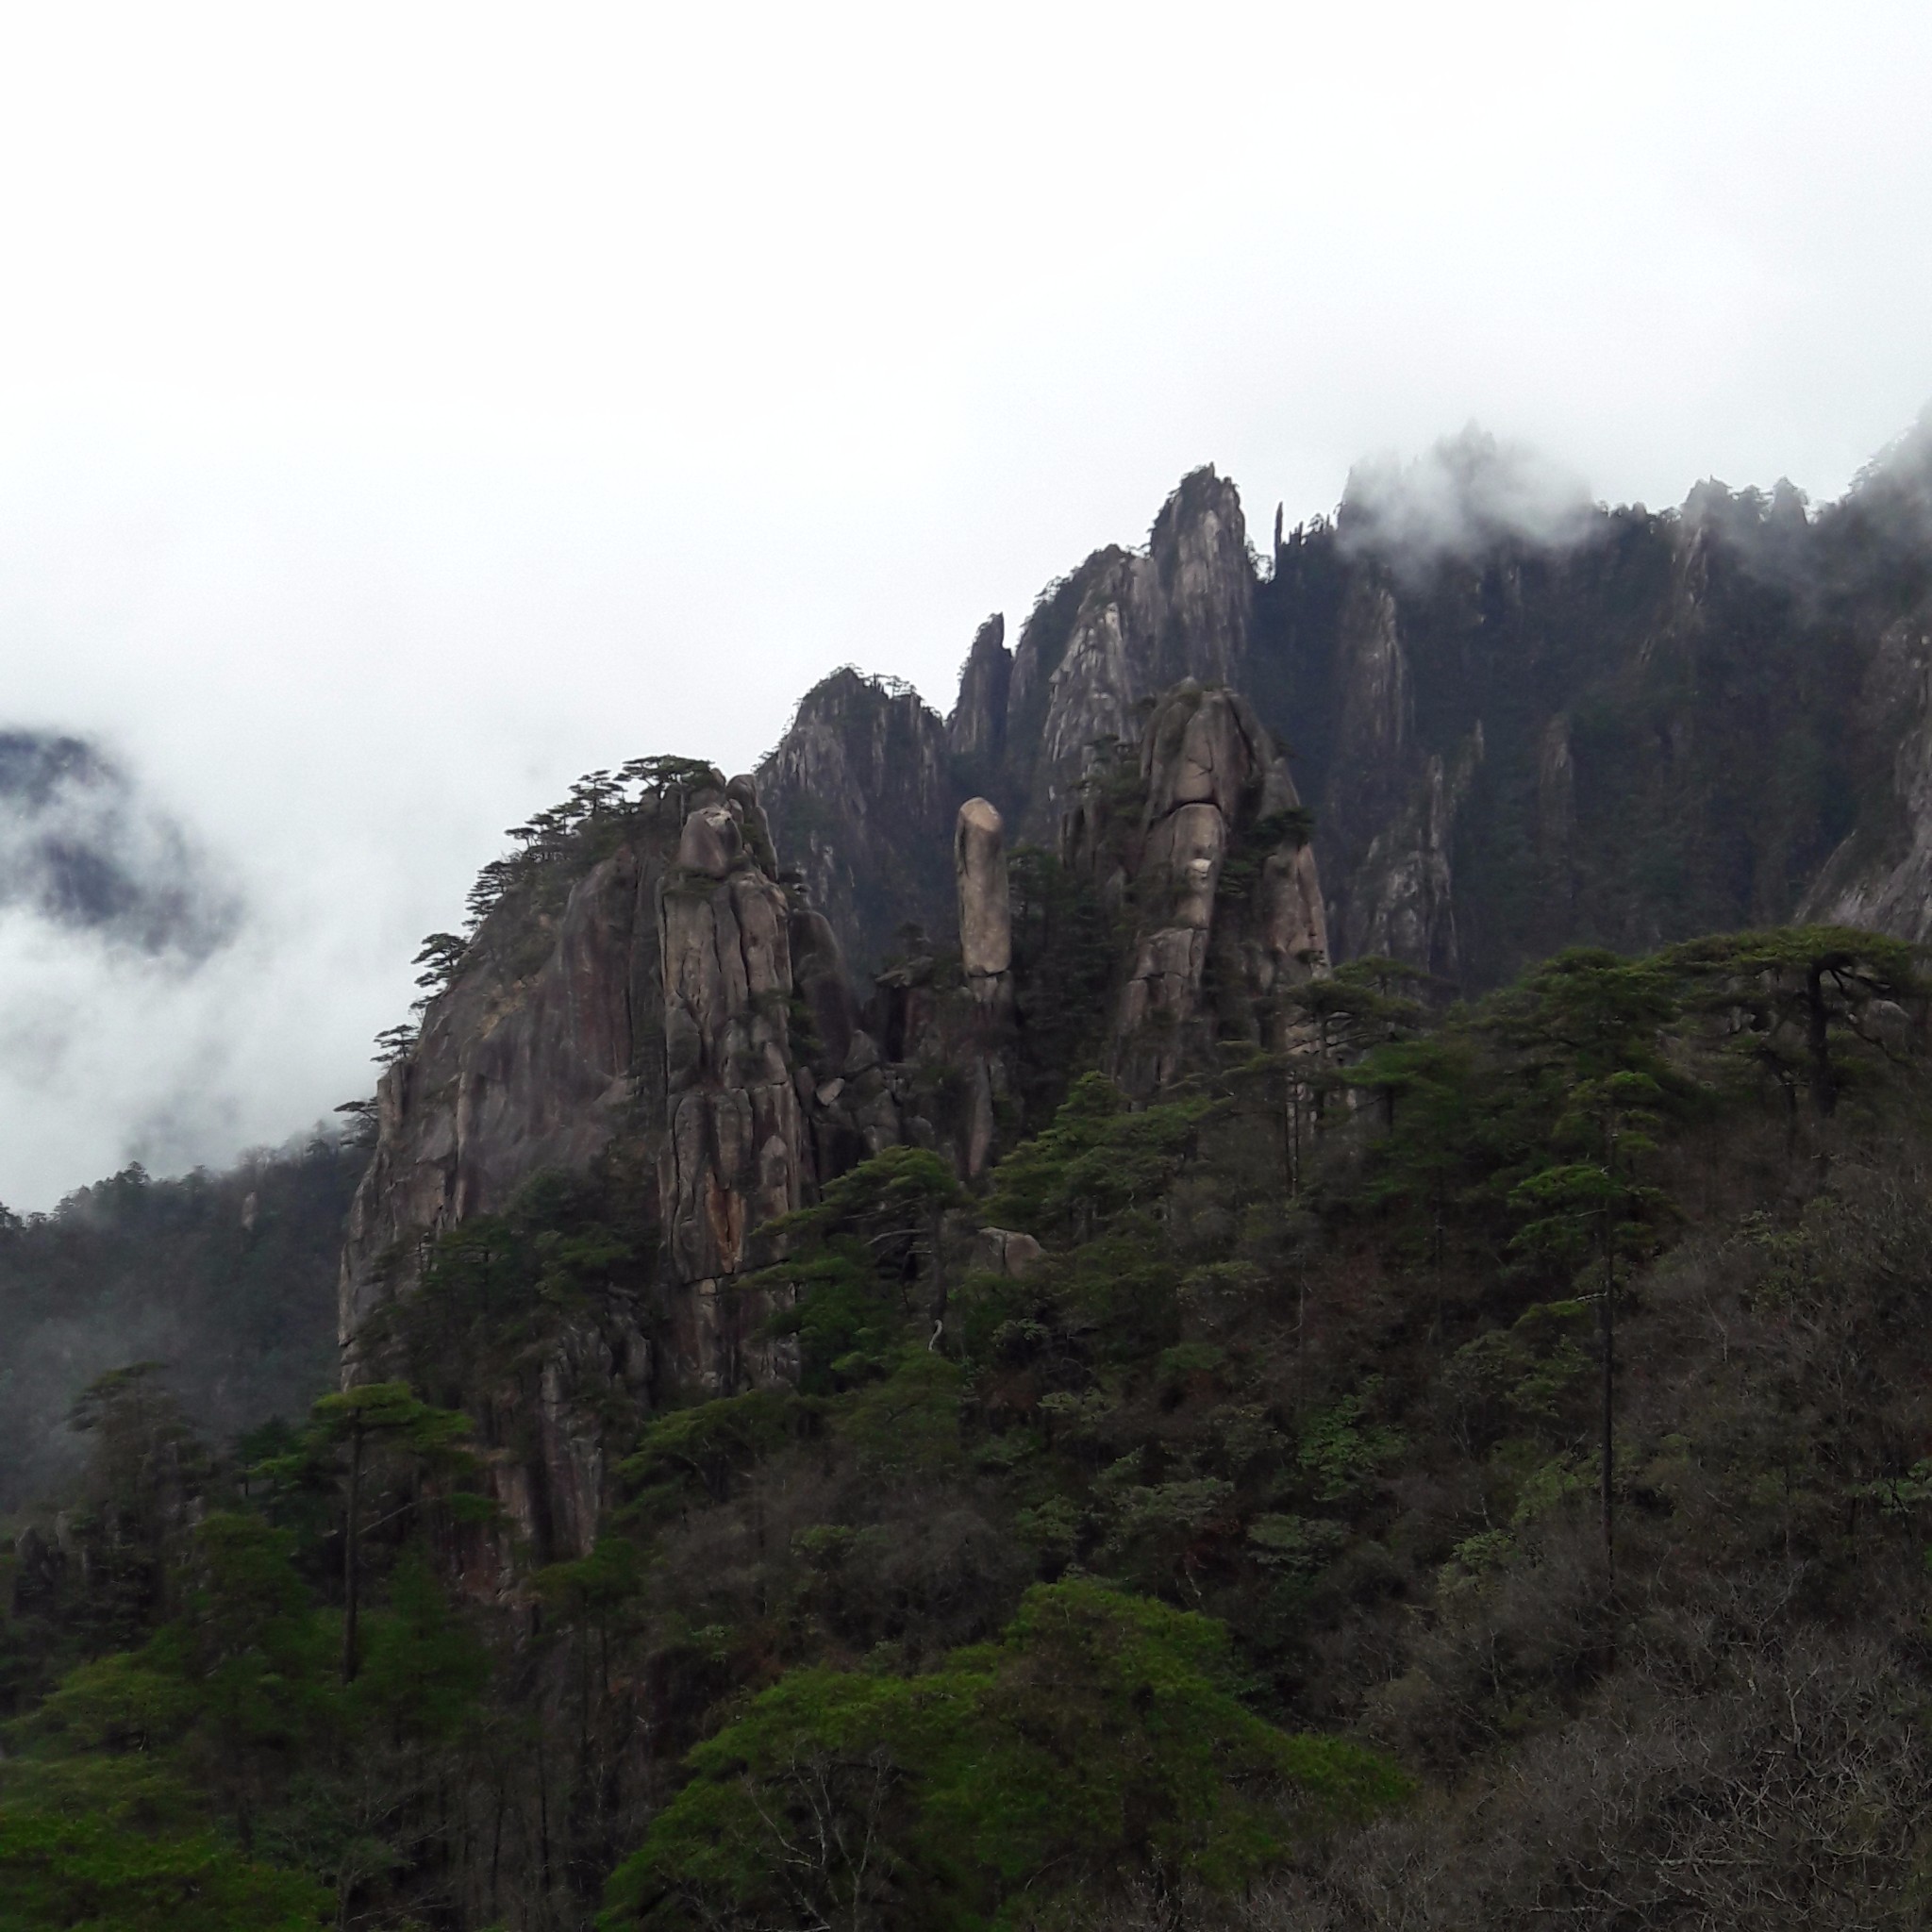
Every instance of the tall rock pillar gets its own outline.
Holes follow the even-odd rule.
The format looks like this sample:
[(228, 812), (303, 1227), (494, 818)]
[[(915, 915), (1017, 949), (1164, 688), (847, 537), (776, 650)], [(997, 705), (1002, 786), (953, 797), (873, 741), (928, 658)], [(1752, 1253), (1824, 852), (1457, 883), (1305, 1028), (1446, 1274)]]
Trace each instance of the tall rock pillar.
[(975, 1016), (971, 1065), (972, 1101), (964, 1159), (969, 1177), (985, 1171), (996, 1142), (996, 1099), (1006, 1091), (1005, 1048), (1013, 1015), (1011, 922), (1003, 818), (990, 800), (976, 796), (960, 806), (956, 825), (955, 858), (962, 964)]
[(787, 895), (755, 860), (752, 844), (762, 834), (746, 781), (734, 781), (728, 794), (700, 794), (685, 820), (675, 865), (659, 887), (666, 1071), (666, 1135), (658, 1170), (669, 1274), (689, 1293), (681, 1298), (687, 1330), (673, 1340), (679, 1371), (724, 1389), (774, 1374), (776, 1364), (746, 1359), (752, 1321), (730, 1302), (725, 1284), (746, 1264), (746, 1238), (759, 1224), (801, 1206), (806, 1142), (788, 1040), (788, 1007), (793, 990)]
[(978, 796), (963, 803), (957, 816), (955, 859), (962, 959), (969, 988), (979, 1005), (991, 1008), (1010, 998), (1011, 932), (1008, 872), (1002, 815), (989, 800)]

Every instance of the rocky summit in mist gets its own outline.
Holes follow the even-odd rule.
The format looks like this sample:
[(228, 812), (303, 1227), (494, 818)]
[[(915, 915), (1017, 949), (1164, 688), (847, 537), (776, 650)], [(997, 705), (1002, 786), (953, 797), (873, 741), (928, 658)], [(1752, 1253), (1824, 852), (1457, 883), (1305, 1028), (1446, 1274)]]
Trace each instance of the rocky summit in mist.
[(1677, 511), (1593, 508), (1559, 477), (1472, 434), (1407, 472), (1362, 468), (1337, 517), (1256, 541), (1234, 482), (1197, 471), (1160, 509), (1144, 551), (1103, 549), (1045, 591), (1009, 645), (1005, 618), (991, 617), (974, 640), (945, 720), (902, 688), (839, 672), (813, 690), (758, 775), (782, 849), (857, 959), (881, 958), (902, 920), (948, 925), (947, 827), (961, 799), (983, 791), (1022, 840), (1054, 847), (1069, 800), (1102, 747), (1139, 741), (1148, 705), (1182, 676), (1240, 691), (1284, 750), (1315, 821), (1314, 844), (1336, 958), (1387, 953), (1476, 991), (1570, 942), (1639, 950), (1693, 932), (1801, 917), (1847, 917), (1915, 939), (1932, 930), (1924, 685), (1932, 429), (1921, 425), (1874, 464), (1843, 500), (1812, 511), (1788, 484), (1767, 493), (1705, 482)]
[[(25, 1926), (103, 1922), (159, 1899), (191, 1925), (1293, 1928), (1918, 1925), (1928, 1911), (1924, 1552), (1932, 1537), (1932, 427), (1922, 424), (1829, 506), (1706, 482), (1675, 511), (1594, 507), (1562, 475), (1471, 432), (1408, 469), (1363, 465), (1334, 518), (1256, 541), (1235, 484), (1207, 468), (1183, 478), (1140, 549), (1106, 548), (973, 639), (946, 717), (903, 684), (835, 671), (754, 774), (662, 753), (588, 776), (476, 881), (467, 930), (427, 939), (417, 1019), (391, 1031), (364, 1137), (309, 1146), (303, 1173), (158, 1193), (138, 1174), (0, 1241), (51, 1351), (75, 1257), (112, 1253), (115, 1309), (140, 1307), (139, 1245), (171, 1227), (171, 1290), (227, 1335), (286, 1336), (273, 1375), (153, 1321), (201, 1376), (120, 1362), (78, 1397), (88, 1469), (18, 1519), (1, 1679), (21, 1747), (1, 1770), (0, 1882), (34, 1887)], [(312, 1352), (322, 1219), (366, 1155), (334, 1273), (337, 1375), (307, 1416), (263, 1421)]]
[(0, 730), (0, 907), (20, 907), (57, 926), (191, 961), (204, 958), (232, 933), (239, 912), (182, 828), (141, 791), (101, 748), (86, 740), (44, 731)]

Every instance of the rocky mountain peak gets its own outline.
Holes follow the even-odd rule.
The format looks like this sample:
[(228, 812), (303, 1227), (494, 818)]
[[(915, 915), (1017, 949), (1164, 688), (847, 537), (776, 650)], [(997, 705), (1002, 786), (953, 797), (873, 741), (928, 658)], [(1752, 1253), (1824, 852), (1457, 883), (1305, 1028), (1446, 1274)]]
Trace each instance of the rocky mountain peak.
[(995, 612), (979, 628), (961, 671), (958, 697), (947, 722), (948, 745), (954, 757), (991, 778), (998, 774), (1006, 750), (1008, 711), (1014, 660), (1005, 642), (1005, 619)]
[[(787, 732), (758, 772), (758, 788), (786, 862), (859, 967), (871, 967), (883, 959), (902, 924), (940, 927), (948, 923), (953, 886), (947, 856), (959, 791), (946, 725), (908, 685), (865, 676), (848, 666), (824, 680), (804, 697)], [(995, 634), (980, 658), (1003, 650)]]

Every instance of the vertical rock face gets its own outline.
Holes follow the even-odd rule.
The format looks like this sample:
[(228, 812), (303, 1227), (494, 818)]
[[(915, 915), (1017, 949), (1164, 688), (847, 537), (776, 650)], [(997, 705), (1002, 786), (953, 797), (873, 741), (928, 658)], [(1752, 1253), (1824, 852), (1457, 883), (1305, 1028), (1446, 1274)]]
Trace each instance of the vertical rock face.
[(993, 802), (1030, 841), (1051, 844), (1099, 743), (1138, 741), (1144, 705), (1184, 675), (1237, 680), (1249, 649), (1255, 587), (1239, 492), (1210, 468), (1191, 475), (1159, 511), (1145, 554), (1112, 548), (1098, 552), (1041, 599), (1009, 654), (1002, 617), (982, 625), (963, 667), (958, 699), (944, 725), (912, 693), (841, 671), (813, 690), (758, 776), (778, 842), (857, 964), (870, 968), (891, 948), (897, 927), (909, 920), (937, 932), (950, 922), (950, 884), (935, 863), (958, 807), (976, 789)]
[(1026, 693), (1044, 683), (1046, 696), (1025, 796), (1028, 828), (1038, 833), (1057, 825), (1097, 742), (1138, 739), (1137, 708), (1186, 675), (1220, 684), (1237, 676), (1247, 654), (1253, 600), (1253, 575), (1238, 491), (1209, 468), (1191, 474), (1161, 509), (1145, 554), (1105, 552), (1085, 566), (1079, 600), (1057, 662), (1045, 664), (1051, 633), (1023, 638), (1008, 716), (1008, 745), (1017, 746)]
[(1152, 530), (1148, 556), (1158, 587), (1157, 679), (1163, 685), (1191, 675), (1207, 684), (1239, 681), (1249, 651), (1254, 581), (1243, 514), (1237, 487), (1209, 467), (1191, 473), (1163, 507)]
[(962, 1163), (969, 1177), (979, 1175), (989, 1166), (997, 1139), (997, 1105), (1010, 1083), (1005, 1056), (1014, 1007), (1011, 912), (1003, 819), (988, 799), (973, 798), (960, 807), (956, 831), (955, 855), (962, 970), (976, 1021), (965, 1044), (971, 1096)]
[(678, 1378), (727, 1389), (739, 1380), (748, 1324), (724, 1318), (720, 1286), (741, 1270), (750, 1230), (800, 1206), (808, 1151), (793, 1081), (787, 1013), (793, 988), (790, 943), (791, 907), (783, 891), (748, 858), (739, 799), (694, 808), (683, 826), (676, 868), (658, 891), (666, 1054), (665, 1133), (659, 1161), (659, 1195), (670, 1270), (680, 1290), (672, 1327), (673, 1368)]
[(1037, 828), (1057, 821), (1090, 762), (1092, 748), (1108, 741), (1129, 741), (1135, 737), (1132, 705), (1156, 679), (1158, 616), (1154, 595), (1154, 574), (1147, 558), (1121, 553), (1093, 576), (1076, 611), (1062, 658), (1047, 681), (1045, 710), (1026, 797), (1027, 825)]
[(637, 839), (575, 881), (558, 913), (528, 912), (514, 939), (504, 929), (480, 933), (474, 964), (449, 991), (430, 1004), (415, 1051), (388, 1069), (378, 1084), (378, 1142), (351, 1208), (341, 1279), (339, 1328), (346, 1349), (376, 1305), (415, 1281), (421, 1244), (464, 1218), (501, 1211), (529, 1174), (545, 1168), (583, 1170), (631, 1117), (662, 1058), (661, 1031), (634, 1029), (633, 1013), (661, 1008), (652, 901), (676, 831), (662, 821), (641, 826)]
[(1283, 995), (1327, 970), (1327, 941), (1321, 890), (1288, 767), (1246, 700), (1225, 690), (1207, 691), (1189, 678), (1158, 701), (1146, 725), (1138, 763), (1143, 799), (1136, 822), (1119, 838), (1089, 813), (1069, 816), (1069, 857), (1138, 910), (1132, 961), (1114, 1024), (1112, 1058), (1117, 1074), (1132, 1093), (1154, 1093), (1204, 1057), (1217, 1038), (1277, 1041), (1290, 1023)]
[(1806, 896), (1800, 914), (1822, 922), (1872, 927), (1917, 941), (1932, 940), (1932, 609), (1887, 627), (1859, 697), (1859, 734), (1882, 758), (1885, 784), (1868, 819), (1839, 846)]
[[(784, 1373), (783, 1359), (753, 1338), (763, 1311), (729, 1291), (757, 1226), (799, 1206), (821, 1173), (837, 1172), (868, 1150), (853, 1108), (865, 1082), (841, 1080), (823, 1103), (824, 1078), (868, 1049), (831, 927), (774, 880), (770, 836), (751, 780), (712, 778), (631, 811), (612, 850), (566, 885), (539, 879), (486, 920), (451, 987), (430, 1003), (416, 1048), (383, 1076), (378, 1143), (352, 1210), (341, 1276), (339, 1318), (348, 1374), (378, 1373), (384, 1364), (358, 1358), (358, 1341), (376, 1309), (415, 1287), (428, 1243), (459, 1222), (507, 1209), (522, 1186), (544, 1169), (581, 1174), (619, 1150), (656, 1177), (657, 1302), (562, 1322), (523, 1390), (499, 1391), (492, 1410), (504, 1440), (535, 1442), (534, 1454), (499, 1459), (500, 1500), (541, 1548), (580, 1552), (592, 1538), (605, 1476), (584, 1407), (623, 1387), (645, 1400), (661, 1382), (725, 1390)], [(791, 1038), (794, 1002), (810, 1019), (806, 1048)], [(882, 1144), (893, 1122), (873, 1121)]]
[(946, 723), (949, 747), (955, 758), (964, 761), (969, 769), (992, 774), (998, 770), (1006, 750), (1007, 716), (1014, 660), (1005, 644), (1005, 618), (996, 612), (979, 628), (963, 667), (956, 705)]
[(1335, 739), (1320, 820), (1324, 875), (1330, 881), (1329, 924), (1339, 958), (1393, 956), (1453, 980), (1459, 966), (1452, 862), (1457, 815), (1481, 756), (1481, 721), (1450, 760), (1417, 742), (1413, 676), (1404, 644), (1396, 590), (1389, 580), (1370, 574), (1355, 582), (1342, 605), (1336, 646), (1339, 703)]
[(870, 970), (891, 948), (898, 926), (909, 922), (939, 931), (950, 921), (952, 888), (945, 857), (959, 795), (954, 777), (946, 726), (910, 689), (870, 679), (850, 669), (836, 673), (807, 694), (784, 738), (758, 772), (758, 787), (778, 848), (808, 887), (811, 903), (829, 921), (856, 969)]

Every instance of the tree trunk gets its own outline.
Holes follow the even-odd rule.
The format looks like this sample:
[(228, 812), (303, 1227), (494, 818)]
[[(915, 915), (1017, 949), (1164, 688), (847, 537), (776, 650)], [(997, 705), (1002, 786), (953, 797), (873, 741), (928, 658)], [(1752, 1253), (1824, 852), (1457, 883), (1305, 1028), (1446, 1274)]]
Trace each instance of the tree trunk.
[(942, 1334), (947, 1311), (948, 1287), (943, 1256), (943, 1208), (934, 1210), (929, 1228), (930, 1256), (933, 1278), (931, 1312), (935, 1324), (932, 1345), (936, 1347)]
[(1601, 1530), (1607, 1570), (1614, 1574), (1613, 1510), (1614, 1450), (1615, 1301), (1614, 1223), (1606, 1215), (1606, 1278), (1600, 1311), (1602, 1360), (1601, 1471), (1600, 1494)]
[(1828, 1118), (1836, 1108), (1836, 1086), (1829, 1056), (1828, 1036), (1828, 1010), (1822, 988), (1823, 969), (1815, 965), (1807, 972), (1807, 1041), (1811, 1064), (1811, 1086), (1813, 1102), (1821, 1118)]
[(362, 1474), (364, 1433), (359, 1424), (352, 1429), (350, 1468), (346, 1498), (344, 1541), (344, 1619), (341, 1672), (344, 1684), (354, 1682), (359, 1666), (358, 1646), (358, 1591), (359, 1492)]

